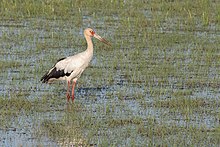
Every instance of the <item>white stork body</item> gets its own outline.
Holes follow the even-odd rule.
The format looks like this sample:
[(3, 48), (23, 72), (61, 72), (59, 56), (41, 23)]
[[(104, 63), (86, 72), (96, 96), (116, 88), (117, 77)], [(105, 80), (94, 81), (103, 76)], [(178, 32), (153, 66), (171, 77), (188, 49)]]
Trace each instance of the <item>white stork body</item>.
[(89, 64), (93, 56), (93, 46), (92, 39), (90, 38), (94, 37), (107, 44), (110, 45), (110, 43), (96, 34), (95, 33), (92, 29), (88, 28), (86, 30), (85, 28), (84, 35), (85, 36), (87, 43), (87, 48), (85, 51), (75, 55), (60, 59), (57, 62), (41, 79), (42, 82), (45, 83), (50, 83), (55, 80), (66, 80), (68, 85), (67, 94), (66, 93), (68, 102), (70, 98), (69, 91), (71, 80), (73, 81), (72, 90), (72, 101), (74, 101), (74, 88), (77, 80), (81, 75), (82, 73)]

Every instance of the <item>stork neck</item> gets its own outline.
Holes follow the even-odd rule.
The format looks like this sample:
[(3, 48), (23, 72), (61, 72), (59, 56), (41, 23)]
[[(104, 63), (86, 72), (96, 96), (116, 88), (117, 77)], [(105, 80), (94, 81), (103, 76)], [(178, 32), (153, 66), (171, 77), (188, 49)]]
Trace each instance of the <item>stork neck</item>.
[(92, 40), (90, 36), (85, 36), (87, 43), (87, 50), (86, 51), (90, 53), (93, 53), (93, 45)]

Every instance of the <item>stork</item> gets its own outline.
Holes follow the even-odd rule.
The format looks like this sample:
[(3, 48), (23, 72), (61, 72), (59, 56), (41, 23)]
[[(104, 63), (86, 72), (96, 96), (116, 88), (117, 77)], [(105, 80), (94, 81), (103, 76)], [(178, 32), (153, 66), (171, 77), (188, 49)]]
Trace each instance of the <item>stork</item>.
[(94, 37), (106, 44), (111, 46), (111, 44), (106, 40), (94, 32), (91, 28), (88, 28), (84, 30), (84, 36), (87, 42), (87, 49), (84, 51), (75, 55), (59, 59), (55, 64), (41, 79), (42, 82), (45, 83), (50, 83), (54, 81), (55, 80), (65, 80), (67, 83), (67, 93), (66, 91), (67, 102), (69, 102), (70, 98), (70, 92), (71, 81), (73, 82), (72, 85), (72, 94), (71, 92), (72, 100), (73, 103), (74, 99), (74, 89), (77, 81), (80, 77), (83, 72), (89, 64), (93, 56), (93, 48), (92, 37)]

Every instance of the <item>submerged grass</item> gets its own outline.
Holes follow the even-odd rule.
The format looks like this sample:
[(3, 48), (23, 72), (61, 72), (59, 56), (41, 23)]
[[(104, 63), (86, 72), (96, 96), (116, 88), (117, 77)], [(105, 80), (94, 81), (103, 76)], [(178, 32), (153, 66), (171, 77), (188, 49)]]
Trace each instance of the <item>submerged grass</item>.
[(11, 124), (15, 118), (22, 114), (31, 110), (32, 106), (31, 102), (25, 98), (21, 96), (19, 97), (14, 97), (10, 99), (5, 99), (7, 98), (0, 97), (0, 112), (1, 116), (0, 119), (0, 123), (1, 129), (3, 129), (11, 126)]
[[(160, 0), (148, 1), (121, 1), (115, 0), (109, 1), (97, 0), (78, 1), (58, 0), (49, 1), (39, 0), (28, 0), (24, 2), (19, 0), (3, 0), (0, 5), (0, 13), (1, 17), (0, 24), (1, 29), (0, 36), (1, 57), (0, 68), (4, 70), (0, 75), (2, 79), (0, 89), (4, 93), (0, 95), (1, 126), (10, 126), (11, 120), (15, 119), (20, 115), (42, 115), (41, 119), (34, 118), (32, 123), (40, 124), (39, 128), (35, 128), (37, 138), (46, 137), (59, 144), (65, 145), (124, 146), (215, 146), (219, 144), (219, 115), (219, 70), (220, 60), (219, 56), (220, 4), (216, 1), (200, 0), (195, 2), (190, 0), (182, 1), (175, 0), (171, 1)], [(40, 76), (56, 62), (59, 58), (71, 55), (85, 49), (86, 43), (82, 35), (82, 30), (87, 27), (95, 28), (98, 34), (111, 41), (114, 47), (110, 48), (94, 40), (94, 60), (79, 80), (76, 89), (76, 103), (65, 106), (65, 90), (61, 83), (48, 86), (40, 83)]]
[[(148, 116), (147, 118), (138, 117), (130, 115), (127, 117), (116, 117), (111, 113), (107, 115), (101, 115), (101, 111), (99, 112), (91, 113), (89, 109), (85, 108), (77, 108), (73, 105), (71, 110), (65, 114), (64, 119), (59, 122), (53, 122), (45, 120), (42, 125), (44, 129), (45, 133), (49, 131), (48, 135), (59, 142), (59, 143), (71, 145), (81, 144), (88, 145), (113, 146), (116, 145), (147, 145), (170, 145), (168, 144), (176, 145), (180, 144), (184, 146), (187, 145), (198, 145), (198, 141), (200, 145), (206, 145), (207, 141), (210, 144), (217, 144), (219, 137), (213, 137), (214, 133), (216, 136), (219, 132), (218, 129), (210, 129), (205, 127), (201, 128), (198, 128), (189, 123), (187, 126), (181, 126), (171, 123), (162, 123), (160, 119), (153, 117)], [(95, 115), (98, 113), (100, 115)], [(154, 136), (154, 139), (151, 137)]]
[(0, 61), (0, 67), (3, 71), (4, 70), (7, 68), (15, 68), (21, 66), (21, 63), (16, 61), (9, 61), (11, 62), (5, 61)]

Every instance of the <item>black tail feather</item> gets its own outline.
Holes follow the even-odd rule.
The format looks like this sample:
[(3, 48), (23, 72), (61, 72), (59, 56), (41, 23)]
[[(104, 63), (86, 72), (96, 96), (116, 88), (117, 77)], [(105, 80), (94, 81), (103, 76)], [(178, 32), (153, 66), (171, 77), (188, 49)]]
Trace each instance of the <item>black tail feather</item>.
[(44, 83), (48, 83), (49, 79), (54, 77), (54, 76), (56, 72), (56, 68), (53, 68), (45, 74), (41, 79), (42, 82)]
[(48, 81), (52, 78), (59, 79), (61, 77), (68, 76), (72, 73), (64, 73), (64, 69), (62, 70), (57, 70), (57, 68), (55, 67), (51, 70), (49, 71), (51, 72), (47, 72), (41, 79), (42, 82), (44, 83), (48, 83)]
[(41, 79), (41, 80), (43, 83), (47, 83), (49, 79), (49, 74), (48, 76), (49, 72), (47, 72)]

